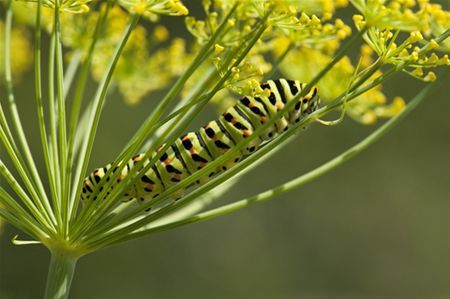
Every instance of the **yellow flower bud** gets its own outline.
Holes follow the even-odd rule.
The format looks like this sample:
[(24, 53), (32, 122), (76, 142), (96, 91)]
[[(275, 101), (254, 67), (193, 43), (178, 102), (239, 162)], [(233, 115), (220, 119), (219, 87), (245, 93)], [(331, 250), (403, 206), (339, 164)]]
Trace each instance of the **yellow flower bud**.
[(430, 71), (424, 78), (423, 80), (426, 82), (430, 82), (435, 81), (437, 77), (436, 76), (434, 72)]
[(408, 42), (412, 43), (416, 43), (415, 42), (423, 40), (423, 37), (421, 33), (419, 32), (421, 31), (414, 31), (410, 33), (410, 37), (408, 38)]
[(429, 49), (433, 49), (439, 47), (439, 44), (433, 39), (431, 39), (428, 45), (428, 46)]
[(410, 59), (413, 61), (417, 61), (419, 58), (418, 52), (414, 51), (413, 51), (410, 56)]
[(224, 47), (218, 44), (215, 44), (214, 49), (215, 47), (215, 53), (218, 54), (219, 54), (224, 51)]
[(417, 77), (422, 77), (423, 75), (423, 69), (420, 67), (418, 67), (414, 69), (415, 70), (411, 72), (411, 74)]
[(308, 23), (310, 20), (309, 16), (304, 13), (302, 13), (300, 19), (299, 19), (301, 23)]
[(439, 64), (442, 65), (450, 65), (450, 61), (448, 55), (446, 54), (439, 60)]
[(288, 12), (294, 15), (297, 13), (297, 10), (295, 6), (293, 5), (289, 5), (288, 10), (290, 11)]
[(341, 39), (345, 39), (347, 36), (347, 35), (346, 31), (341, 29), (342, 30), (338, 30), (337, 32), (337, 36)]
[(311, 18), (311, 23), (315, 25), (320, 25), (321, 23), (320, 19), (315, 15), (314, 14)]
[(237, 21), (233, 18), (231, 18), (227, 20), (227, 26), (231, 27), (235, 26), (236, 22)]
[(330, 20), (332, 18), (332, 14), (328, 12), (325, 12), (323, 15), (322, 20), (325, 21)]
[(360, 28), (364, 26), (364, 17), (360, 15), (354, 15), (353, 18), (353, 20), (357, 28)]
[(399, 113), (403, 110), (406, 105), (406, 104), (403, 98), (398, 96), (394, 98), (392, 103), (393, 113), (395, 115)]

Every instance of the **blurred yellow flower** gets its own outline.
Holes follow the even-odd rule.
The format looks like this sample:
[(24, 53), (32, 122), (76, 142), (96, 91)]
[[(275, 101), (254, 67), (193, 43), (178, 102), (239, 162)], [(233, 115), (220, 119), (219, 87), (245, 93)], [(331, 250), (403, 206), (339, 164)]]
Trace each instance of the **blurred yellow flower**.
[[(14, 53), (11, 56), (11, 70), (14, 81), (19, 80), (23, 74), (29, 69), (33, 60), (33, 51), (30, 44), (30, 39), (29, 32), (23, 27), (18, 26), (14, 26), (11, 33), (11, 51)], [(0, 74), (3, 74), (4, 69), (3, 62), (4, 53), (3, 52), (3, 40), (0, 49)], [(4, 24), (0, 19), (0, 36), (3, 37), (4, 31)]]

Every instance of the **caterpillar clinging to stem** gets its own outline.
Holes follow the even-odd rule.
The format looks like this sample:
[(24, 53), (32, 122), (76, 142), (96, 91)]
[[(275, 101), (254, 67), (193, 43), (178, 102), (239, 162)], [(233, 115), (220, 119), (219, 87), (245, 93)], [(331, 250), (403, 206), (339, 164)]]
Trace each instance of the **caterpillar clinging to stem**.
[[(216, 159), (251, 134), (279, 111), (301, 91), (304, 85), (298, 81), (281, 79), (261, 83), (260, 87), (265, 91), (263, 95), (256, 97), (243, 96), (234, 106), (229, 108), (215, 120), (211, 121), (196, 131), (187, 133), (179, 138), (165, 151), (157, 162), (149, 168), (145, 174), (131, 184), (124, 196), (123, 201), (129, 201), (135, 199), (141, 202), (153, 199), (170, 187), (180, 182)], [(296, 104), (270, 127), (258, 138), (253, 139), (248, 145), (220, 167), (200, 178), (196, 181), (196, 185), (204, 184), (215, 175), (231, 167), (286, 130), (291, 125), (299, 121), (305, 116), (315, 111), (319, 107), (320, 102), (316, 87), (313, 87), (308, 94), (298, 100)], [(110, 163), (104, 167), (95, 169), (90, 175), (85, 178), (81, 195), (83, 202), (88, 203), (98, 198), (92, 195), (99, 186), (99, 182), (111, 167)], [(112, 188), (125, 178), (133, 166), (144, 158), (144, 154), (138, 154), (128, 161)], [(143, 167), (148, 164), (150, 160), (143, 162)]]

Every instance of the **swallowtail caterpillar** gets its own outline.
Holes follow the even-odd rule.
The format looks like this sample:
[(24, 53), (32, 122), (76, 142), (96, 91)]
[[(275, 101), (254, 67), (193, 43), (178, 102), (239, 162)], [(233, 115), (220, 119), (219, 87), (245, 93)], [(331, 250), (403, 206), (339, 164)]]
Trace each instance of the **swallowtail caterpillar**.
[[(176, 140), (159, 159), (140, 179), (134, 181), (124, 195), (123, 201), (129, 201), (135, 199), (139, 202), (145, 202), (153, 199), (170, 187), (180, 182), (219, 157), (252, 133), (280, 110), (301, 91), (304, 85), (298, 81), (282, 79), (265, 81), (259, 85), (263, 90), (268, 88), (267, 96), (252, 97), (244, 96), (215, 120), (211, 121), (197, 131), (187, 133)], [(313, 87), (308, 94), (298, 100), (296, 104), (270, 127), (258, 138), (253, 139), (247, 146), (223, 165), (196, 181), (196, 185), (204, 184), (212, 177), (229, 168), (254, 152), (263, 145), (285, 131), (291, 125), (299, 121), (305, 116), (315, 111), (319, 106), (320, 102), (317, 92), (317, 88)], [(84, 203), (88, 203), (98, 198), (91, 194), (98, 188), (98, 184), (112, 164), (109, 164), (102, 168), (97, 168), (88, 176), (84, 180), (81, 197)], [(144, 157), (144, 154), (138, 154), (128, 161), (117, 181), (112, 188), (127, 176), (131, 168)], [(148, 164), (149, 160), (144, 162), (144, 166)], [(180, 197), (182, 192), (176, 198)]]

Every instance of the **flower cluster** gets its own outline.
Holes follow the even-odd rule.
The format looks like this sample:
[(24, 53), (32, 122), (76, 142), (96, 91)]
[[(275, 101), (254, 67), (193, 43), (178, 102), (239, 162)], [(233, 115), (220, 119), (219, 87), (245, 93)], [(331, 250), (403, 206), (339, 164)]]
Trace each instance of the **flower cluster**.
[[(421, 1), (390, 1), (387, 5), (382, 1), (369, 0), (371, 1), (351, 1), (363, 15), (354, 15), (355, 24), (358, 29), (367, 28), (364, 38), (366, 42), (385, 63), (394, 65), (407, 64), (409, 68), (407, 72), (417, 78), (426, 81), (432, 81), (437, 76), (431, 71), (426, 73), (422, 70), (450, 64), (447, 54), (442, 55), (438, 54), (439, 46), (433, 39), (450, 27), (450, 12), (446, 11), (438, 4), (432, 4), (425, 0)], [(448, 39), (440, 45), (447, 48), (449, 44)], [(429, 42), (427, 49), (422, 49), (423, 44)], [(402, 33), (409, 31), (409, 35)]]

